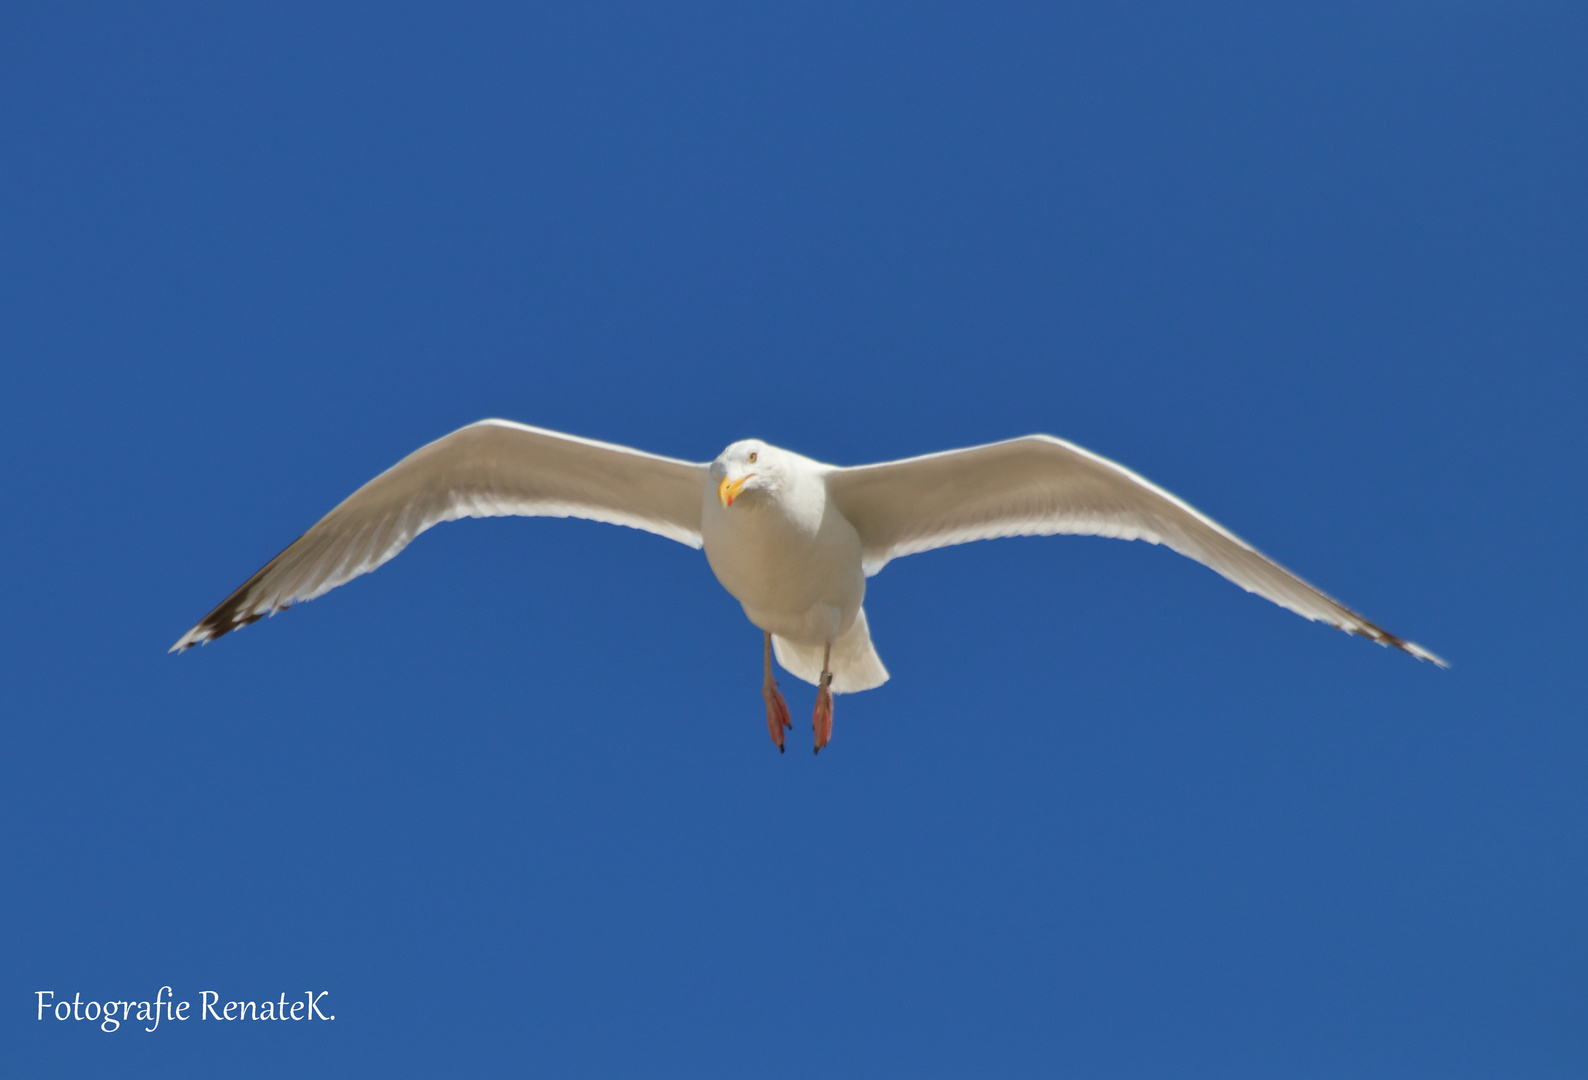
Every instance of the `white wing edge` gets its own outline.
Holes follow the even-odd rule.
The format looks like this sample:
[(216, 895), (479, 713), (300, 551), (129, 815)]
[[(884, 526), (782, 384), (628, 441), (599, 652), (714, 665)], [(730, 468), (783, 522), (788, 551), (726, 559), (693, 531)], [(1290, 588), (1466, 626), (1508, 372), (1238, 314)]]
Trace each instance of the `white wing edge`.
[(1047, 434), (1033, 434), (981, 445), (856, 466), (829, 467), (829, 474), (862, 474), (870, 470), (927, 462), (974, 450), (1035, 440), (1054, 444), (1116, 474), (1159, 497), (1226, 540), (1275, 569), (1338, 609), (1341, 617), (1299, 609), (1294, 604), (1230, 576), (1219, 567), (1166, 541), (1164, 537), (1150, 529), (1081, 515), (1065, 520), (1027, 521), (1012, 525), (987, 522), (963, 525), (902, 541), (879, 553), (863, 557), (863, 572), (870, 578), (895, 558), (979, 540), (1023, 536), (1079, 535), (1128, 540), (1143, 540), (1153, 545), (1162, 545), (1213, 570), (1239, 587), (1313, 622), (1322, 622), (1385, 647), (1392, 647), (1446, 670), (1450, 663), (1426, 648), (1391, 633), (1301, 578), (1180, 498), (1119, 463), (1069, 441)]
[(467, 518), (526, 516), (591, 520), (650, 532), (699, 550), (704, 545), (700, 532), (656, 517), (630, 514), (557, 499), (493, 500), (470, 493), (452, 493), (451, 505), (432, 516), (424, 515), (413, 499), (395, 520), (386, 522), (390, 540), (377, 552), (358, 553), (357, 546), (370, 527), (367, 523), (352, 534), (321, 538), (330, 542), (331, 554), (319, 553), (320, 570), (295, 568), (297, 579), (320, 577), (309, 589), (294, 587), (276, 589), (271, 599), (251, 595), (249, 591), (317, 530), (374, 485), (408, 464), (417, 455), (464, 432), (485, 427), (507, 428), (632, 457), (704, 472), (706, 465), (498, 418), (479, 420), (423, 445), (361, 486), (262, 567), (167, 650), (176, 653), (208, 642), (251, 623), (317, 597), (390, 561), (420, 534), (440, 523)]

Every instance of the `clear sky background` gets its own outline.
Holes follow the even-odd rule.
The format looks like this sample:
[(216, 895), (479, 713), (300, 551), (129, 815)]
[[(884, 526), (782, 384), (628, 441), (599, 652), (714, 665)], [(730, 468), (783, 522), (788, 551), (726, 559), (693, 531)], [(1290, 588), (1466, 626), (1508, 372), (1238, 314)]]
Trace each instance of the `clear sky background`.
[[(0, 552), (1, 1052), (19, 1076), (1580, 1077), (1588, 1070), (1585, 396), (1588, 385), (1588, 11), (1580, 4), (879, 4), (7, 5), (0, 12)], [(749, 435), (845, 465), (1048, 431), (1120, 460), (1201, 508), (1327, 591), (1453, 661), (1448, 673), (1290, 615), (1162, 548), (1075, 537), (997, 541), (901, 559), (872, 580), (866, 607), (891, 683), (838, 702), (834, 744), (809, 755), (811, 687), (784, 677), (797, 723), (784, 757), (766, 739), (758, 635), (694, 551), (647, 534), (583, 522), (509, 519), (441, 526), (375, 575), (180, 658), (164, 650), (241, 581), (355, 487), (427, 440), (493, 415), (702, 461)], [(154, 1034), (35, 1019), (34, 991), (143, 1000), (163, 986), (253, 1000), (327, 989), (334, 1023), (169, 1023)]]

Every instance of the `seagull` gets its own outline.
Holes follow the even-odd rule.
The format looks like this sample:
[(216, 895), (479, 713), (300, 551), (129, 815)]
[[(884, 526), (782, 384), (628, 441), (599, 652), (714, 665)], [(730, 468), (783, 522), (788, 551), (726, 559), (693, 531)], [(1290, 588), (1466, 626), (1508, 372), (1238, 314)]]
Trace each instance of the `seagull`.
[(178, 653), (328, 591), (387, 562), (432, 525), (467, 517), (575, 517), (642, 529), (703, 551), (716, 577), (763, 635), (763, 697), (770, 737), (781, 753), (792, 721), (771, 662), (818, 688), (812, 721), (815, 753), (832, 739), (833, 695), (874, 689), (890, 678), (872, 643), (863, 604), (867, 580), (894, 558), (981, 539), (1058, 534), (1100, 536), (1162, 544), (1291, 611), (1446, 668), (1440, 657), (1377, 626), (1294, 575), (1188, 504), (1111, 460), (1049, 435), (1032, 435), (979, 446), (857, 467), (830, 466), (754, 438), (735, 442), (710, 463), (694, 463), (499, 419), (473, 423), (418, 449), (361, 487), (251, 577), (170, 648)]

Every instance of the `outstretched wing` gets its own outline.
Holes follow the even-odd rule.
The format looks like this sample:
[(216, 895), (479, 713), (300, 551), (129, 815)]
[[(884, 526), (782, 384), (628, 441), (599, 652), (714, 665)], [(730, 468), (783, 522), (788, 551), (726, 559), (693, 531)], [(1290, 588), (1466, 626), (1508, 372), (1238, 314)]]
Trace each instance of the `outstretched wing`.
[(175, 652), (213, 639), (299, 601), (312, 599), (389, 561), (420, 533), (438, 523), (465, 517), (528, 516), (577, 517), (643, 529), (697, 548), (701, 547), (700, 519), (706, 466), (501, 420), (475, 422), (421, 448), (356, 491), (241, 586), (171, 648)]
[(1189, 505), (1120, 465), (1050, 435), (1035, 435), (987, 445), (874, 465), (835, 469), (826, 475), (830, 497), (859, 533), (866, 574), (874, 574), (895, 557), (981, 539), (1012, 536), (1071, 534), (1136, 539), (1164, 545), (1207, 566), (1233, 582), (1311, 620), (1319, 620), (1446, 667), (1439, 657), (1386, 631), (1295, 576)]

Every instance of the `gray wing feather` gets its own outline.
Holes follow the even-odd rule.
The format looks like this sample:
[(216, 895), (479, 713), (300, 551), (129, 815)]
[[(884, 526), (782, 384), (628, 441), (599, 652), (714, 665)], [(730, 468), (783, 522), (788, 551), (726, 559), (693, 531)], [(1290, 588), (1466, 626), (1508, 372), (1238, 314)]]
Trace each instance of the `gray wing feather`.
[(1119, 464), (1052, 436), (1034, 435), (988, 445), (874, 465), (834, 469), (826, 475), (829, 494), (860, 535), (865, 572), (873, 575), (894, 557), (994, 537), (1068, 534), (1137, 539), (1164, 545), (1207, 566), (1238, 585), (1311, 620), (1321, 621), (1446, 667), (1439, 657), (1386, 631), (1297, 577), (1191, 506)]
[(212, 639), (300, 601), (312, 599), (387, 562), (422, 532), (441, 522), (468, 517), (524, 516), (577, 517), (647, 530), (696, 548), (701, 547), (700, 518), (706, 466), (501, 420), (483, 420), (422, 447), (357, 490), (239, 588), (171, 648), (176, 652)]

